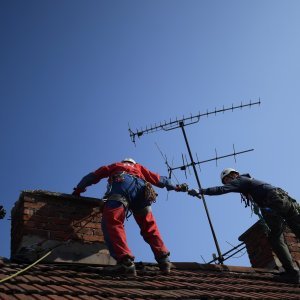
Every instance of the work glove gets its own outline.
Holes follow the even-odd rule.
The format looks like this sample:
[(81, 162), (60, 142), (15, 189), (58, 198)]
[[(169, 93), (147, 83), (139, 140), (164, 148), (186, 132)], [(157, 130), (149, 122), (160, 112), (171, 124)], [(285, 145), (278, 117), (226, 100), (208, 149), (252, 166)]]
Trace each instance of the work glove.
[(86, 191), (85, 187), (84, 189), (76, 187), (77, 188), (72, 189), (74, 190), (72, 194), (72, 195), (76, 196), (80, 196), (80, 194)]
[(188, 190), (188, 194), (195, 197), (195, 196), (201, 198), (201, 190), (197, 189), (190, 189), (192, 190)]
[(6, 213), (6, 212), (2, 205), (0, 205), (0, 219), (3, 219), (5, 217)]
[(187, 192), (188, 190), (188, 185), (185, 183), (181, 184), (176, 185), (175, 190), (177, 192)]

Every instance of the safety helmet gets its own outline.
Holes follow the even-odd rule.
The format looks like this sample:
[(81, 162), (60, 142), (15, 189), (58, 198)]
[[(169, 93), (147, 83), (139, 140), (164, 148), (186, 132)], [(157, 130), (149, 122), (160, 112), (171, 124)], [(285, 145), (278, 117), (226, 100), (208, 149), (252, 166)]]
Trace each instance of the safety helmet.
[(135, 164), (136, 164), (136, 161), (134, 159), (130, 158), (125, 158), (121, 161), (124, 162), (129, 162)]
[(225, 177), (231, 173), (234, 172), (238, 174), (239, 174), (238, 171), (234, 170), (236, 169), (231, 168), (227, 168), (223, 170), (220, 175), (222, 183), (223, 183), (223, 181), (224, 177)]

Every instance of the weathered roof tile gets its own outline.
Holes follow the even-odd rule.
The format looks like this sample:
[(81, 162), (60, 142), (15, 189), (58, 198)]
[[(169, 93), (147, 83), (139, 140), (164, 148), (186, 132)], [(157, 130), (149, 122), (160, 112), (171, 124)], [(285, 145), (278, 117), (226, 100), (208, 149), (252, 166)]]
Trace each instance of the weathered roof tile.
[[(202, 265), (194, 263), (175, 263), (171, 275), (162, 275), (156, 264), (137, 264), (138, 276), (134, 278), (103, 276), (103, 266), (94, 267), (76, 265), (50, 264), (40, 264), (0, 285), (0, 299), (11, 300), (61, 300), (66, 299), (73, 300), (77, 299), (83, 300), (146, 299), (234, 299), (300, 299), (300, 290), (299, 285), (280, 283), (275, 280), (276, 271), (258, 270), (252, 268), (209, 265)], [(4, 278), (27, 266), (22, 264), (11, 263), (6, 261), (0, 270), (0, 278)]]

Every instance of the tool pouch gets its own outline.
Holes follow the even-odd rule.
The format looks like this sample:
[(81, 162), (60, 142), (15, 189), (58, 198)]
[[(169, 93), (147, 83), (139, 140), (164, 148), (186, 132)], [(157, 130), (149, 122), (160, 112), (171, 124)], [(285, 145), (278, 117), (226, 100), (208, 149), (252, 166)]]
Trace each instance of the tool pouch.
[(144, 191), (144, 196), (145, 200), (150, 202), (151, 203), (156, 202), (157, 194), (150, 183), (146, 181)]

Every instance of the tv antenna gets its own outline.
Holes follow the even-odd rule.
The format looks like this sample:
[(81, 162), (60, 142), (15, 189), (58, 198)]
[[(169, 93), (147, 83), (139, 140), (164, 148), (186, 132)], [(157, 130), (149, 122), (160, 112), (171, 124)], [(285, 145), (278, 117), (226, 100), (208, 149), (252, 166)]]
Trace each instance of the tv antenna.
[[(235, 146), (233, 144), (233, 153), (228, 154), (220, 156), (219, 157), (215, 148), (215, 157), (208, 159), (200, 161), (199, 161), (197, 153), (196, 152), (197, 161), (194, 162), (195, 167), (197, 165), (198, 165), (201, 172), (200, 166), (201, 164), (206, 163), (213, 161), (215, 161), (217, 166), (217, 164), (218, 160), (229, 157), (234, 157), (235, 163), (236, 161), (236, 156), (242, 154), (249, 152), (254, 151), (254, 149), (250, 149), (236, 152), (235, 150)], [(168, 168), (169, 179), (174, 170), (179, 170), (184, 171), (186, 175), (186, 170), (190, 170), (188, 169), (194, 164), (192, 163), (188, 163), (187, 159), (182, 153), (182, 159), (183, 163), (181, 166), (173, 167), (171, 167), (167, 162), (166, 164)], [(187, 176), (184, 177), (188, 178), (187, 177)]]
[[(239, 105), (228, 107), (225, 108), (224, 106), (220, 109), (216, 109), (212, 111), (208, 111), (208, 110), (204, 113), (199, 113), (195, 115), (192, 114), (188, 117), (183, 116), (181, 119), (176, 118), (175, 120), (165, 121), (158, 124), (151, 125), (148, 127), (142, 128), (139, 130), (137, 129), (134, 131), (129, 128), (129, 133), (132, 141), (136, 146), (136, 137), (139, 138), (145, 134), (153, 133), (162, 130), (167, 131), (174, 130), (180, 128), (182, 132), (184, 139), (189, 155), (191, 163), (187, 165), (192, 167), (199, 188), (201, 191), (201, 183), (197, 172), (196, 165), (202, 163), (198, 160), (197, 164), (193, 157), (186, 133), (185, 127), (199, 122), (201, 117), (208, 117), (212, 115), (216, 115), (220, 113), (224, 113), (228, 111), (233, 111), (238, 109), (242, 109), (246, 107), (250, 108), (255, 105), (260, 105), (261, 103), (260, 99), (255, 102), (250, 102), (246, 104), (242, 103)], [(213, 226), (209, 213), (205, 198), (202, 194), (202, 200), (208, 220), (218, 255), (214, 260), (218, 260), (219, 264), (223, 264), (224, 258), (221, 252), (215, 232)], [(233, 154), (234, 158), (238, 153)], [(218, 161), (214, 157), (213, 161), (214, 160)]]

